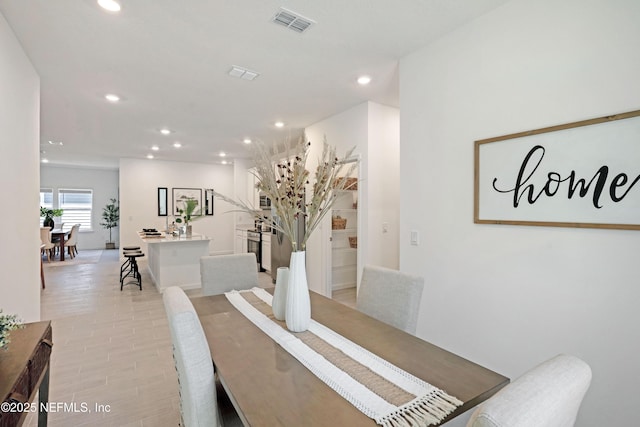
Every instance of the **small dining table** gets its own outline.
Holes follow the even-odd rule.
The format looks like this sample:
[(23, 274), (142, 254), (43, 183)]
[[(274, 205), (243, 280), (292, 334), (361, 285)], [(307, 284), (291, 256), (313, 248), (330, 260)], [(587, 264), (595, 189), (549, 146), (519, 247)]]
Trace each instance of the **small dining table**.
[[(210, 348), (213, 364), (221, 382), (245, 426), (375, 426), (377, 422), (365, 415), (317, 377), (293, 356), (264, 333), (231, 304), (225, 295), (194, 297), (192, 302), (201, 322)], [(360, 346), (402, 369), (459, 399), (463, 403), (444, 419), (440, 425), (465, 412), (492, 396), (509, 382), (508, 378), (428, 342), (381, 322), (358, 311), (314, 292), (310, 292), (313, 319)]]
[(65, 260), (64, 248), (66, 247), (64, 245), (66, 237), (69, 235), (70, 231), (65, 231), (62, 229), (52, 229), (51, 232), (52, 240), (53, 242), (53, 238), (57, 237), (59, 238), (60, 258), (61, 262)]

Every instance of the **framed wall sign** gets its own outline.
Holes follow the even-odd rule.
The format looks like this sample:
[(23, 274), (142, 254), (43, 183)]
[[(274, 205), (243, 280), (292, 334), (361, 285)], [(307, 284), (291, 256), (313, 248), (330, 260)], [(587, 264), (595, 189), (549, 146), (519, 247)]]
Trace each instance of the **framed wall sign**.
[(159, 187), (158, 190), (158, 216), (167, 216), (168, 214), (167, 208), (168, 206), (167, 202), (168, 198), (168, 189), (165, 187)]
[(214, 215), (214, 190), (212, 189), (205, 189), (205, 215), (211, 216)]
[(178, 209), (184, 209), (184, 202), (189, 199), (197, 200), (197, 208), (201, 208), (202, 204), (202, 190), (198, 188), (173, 188), (173, 207), (172, 211), (175, 216), (179, 215)]
[(640, 230), (640, 110), (509, 135), (475, 141), (474, 206), (474, 223), (626, 229)]

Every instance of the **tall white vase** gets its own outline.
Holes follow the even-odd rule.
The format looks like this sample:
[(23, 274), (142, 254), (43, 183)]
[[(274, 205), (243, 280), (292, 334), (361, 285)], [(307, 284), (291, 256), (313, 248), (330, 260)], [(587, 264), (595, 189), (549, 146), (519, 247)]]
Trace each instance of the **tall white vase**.
[(285, 320), (286, 316), (286, 306), (288, 285), (289, 267), (278, 267), (277, 272), (275, 290), (272, 302), (272, 309), (274, 316), (277, 320)]
[(288, 329), (293, 332), (302, 332), (308, 329), (311, 317), (310, 301), (306, 271), (306, 251), (291, 252), (288, 280), (288, 286), (286, 304), (286, 324)]

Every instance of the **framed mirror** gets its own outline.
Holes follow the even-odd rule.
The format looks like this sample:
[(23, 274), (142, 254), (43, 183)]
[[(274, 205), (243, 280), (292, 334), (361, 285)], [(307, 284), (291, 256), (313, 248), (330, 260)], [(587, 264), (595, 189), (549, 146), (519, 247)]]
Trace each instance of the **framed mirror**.
[(167, 216), (168, 214), (168, 205), (167, 201), (168, 189), (165, 187), (159, 187), (157, 196), (158, 198), (158, 216)]
[(212, 189), (205, 189), (205, 215), (211, 216), (214, 215), (214, 190)]

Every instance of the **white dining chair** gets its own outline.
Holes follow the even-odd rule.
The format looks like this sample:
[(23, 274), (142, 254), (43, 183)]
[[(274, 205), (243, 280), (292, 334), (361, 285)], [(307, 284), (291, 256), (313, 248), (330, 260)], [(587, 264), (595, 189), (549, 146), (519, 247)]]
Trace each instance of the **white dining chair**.
[(366, 265), (363, 269), (363, 274), (357, 296), (356, 306), (358, 310), (368, 315), (411, 334), (415, 335), (421, 299), (424, 286), (424, 278), (403, 273), (399, 271), (377, 266)]
[(52, 251), (55, 247), (55, 244), (51, 240), (51, 227), (40, 227), (41, 246), (42, 244), (41, 251), (42, 254), (46, 253), (48, 262), (51, 262)]
[(560, 354), (530, 370), (483, 403), (474, 411), (466, 427), (569, 427), (574, 426), (577, 415), (586, 392), (590, 385), (592, 373), (588, 364), (575, 356)]
[(231, 404), (220, 383), (216, 382), (214, 368), (208, 343), (197, 314), (191, 302), (184, 292), (180, 287), (174, 286), (163, 290), (163, 301), (167, 315), (173, 348), (174, 361), (178, 377), (180, 397), (181, 423), (182, 427), (205, 426), (242, 426), (241, 421)]
[(77, 247), (78, 234), (81, 224), (74, 224), (71, 229), (68, 240), (65, 241), (64, 245), (67, 250), (70, 257), (73, 259), (78, 252)]
[(252, 288), (258, 286), (258, 282), (257, 261), (254, 253), (236, 254), (212, 256), (205, 256), (200, 258), (200, 266), (202, 290), (203, 295), (218, 295), (233, 290), (243, 290)]

